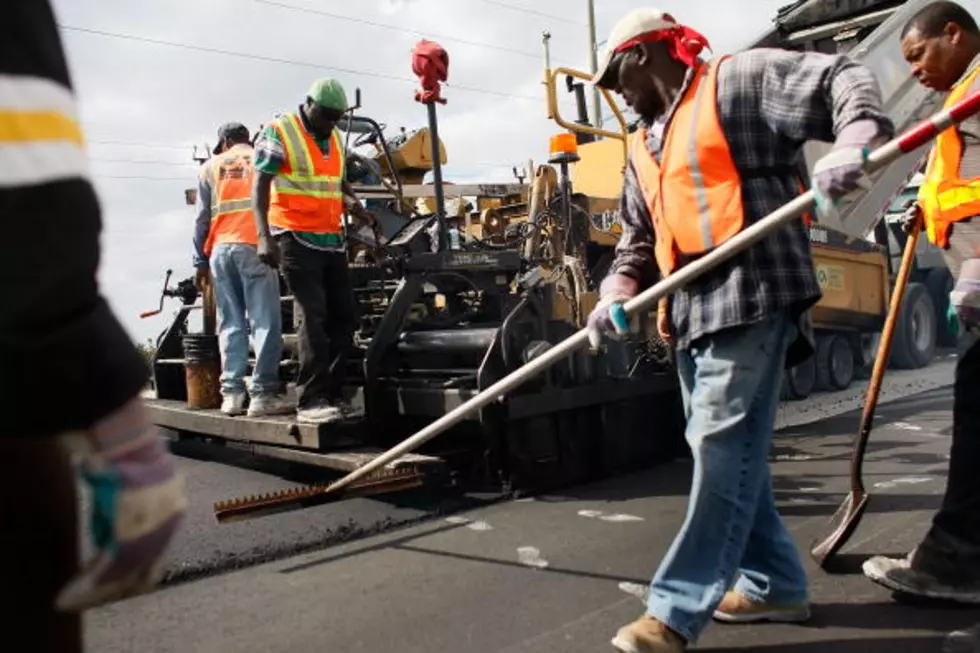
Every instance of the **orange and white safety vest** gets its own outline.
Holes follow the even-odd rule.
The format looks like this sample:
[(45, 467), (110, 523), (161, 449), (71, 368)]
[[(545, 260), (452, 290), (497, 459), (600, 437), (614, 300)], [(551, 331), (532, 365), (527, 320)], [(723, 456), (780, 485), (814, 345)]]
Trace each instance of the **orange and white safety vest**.
[(206, 255), (210, 256), (215, 245), (225, 243), (257, 244), (257, 230), (252, 210), (251, 195), (253, 176), (253, 148), (246, 144), (237, 144), (210, 161), (202, 172), (208, 178), (211, 188), (211, 220), (207, 238), (203, 248)]
[[(729, 144), (721, 126), (717, 110), (717, 73), (719, 64), (729, 57), (719, 57), (700, 67), (677, 107), (664, 135), (659, 165), (647, 146), (647, 129), (639, 129), (633, 134), (630, 145), (630, 157), (656, 233), (655, 257), (662, 275), (666, 277), (678, 267), (678, 253), (690, 259), (716, 248), (741, 231), (745, 223), (741, 179), (733, 160)], [(810, 215), (805, 215), (804, 222), (809, 225)]]
[[(918, 189), (918, 203), (923, 214), (927, 237), (932, 244), (944, 249), (948, 244), (948, 236), (953, 223), (980, 214), (980, 177), (965, 179), (960, 176), (960, 167), (963, 151), (963, 143), (957, 128), (951, 128), (940, 133), (929, 155), (924, 181)], [(951, 90), (945, 102), (944, 108), (948, 108), (966, 95), (980, 71), (979, 66)]]
[(271, 123), (285, 149), (285, 163), (273, 180), (268, 217), (270, 225), (286, 230), (325, 234), (342, 234), (342, 216), (344, 211), (342, 189), (345, 161), (345, 154), (339, 132), (335, 129), (332, 134), (329, 155), (323, 156), (313, 136), (306, 130), (300, 116), (290, 112)]

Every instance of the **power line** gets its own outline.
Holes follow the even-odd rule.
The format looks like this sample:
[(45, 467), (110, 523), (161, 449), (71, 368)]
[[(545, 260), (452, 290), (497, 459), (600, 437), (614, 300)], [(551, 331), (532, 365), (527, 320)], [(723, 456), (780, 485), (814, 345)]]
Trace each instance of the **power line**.
[(165, 165), (187, 167), (197, 167), (198, 163), (188, 162), (156, 161), (150, 160), (115, 159), (106, 159), (93, 157), (88, 160), (103, 163), (135, 164)]
[(467, 40), (452, 36), (438, 34), (411, 29), (333, 13), (320, 10), (297, 6), (270, 0), (252, 0), (257, 3), (275, 6), (300, 12), (314, 14), (372, 26), (408, 34), (415, 34), (425, 38), (433, 38), (445, 41), (453, 41), (468, 45), (501, 51), (535, 59), (541, 59), (541, 55), (525, 51), (487, 43)]
[(511, 5), (493, 0), (479, 0), (487, 4), (500, 7), (523, 13), (534, 15), (558, 21), (581, 26), (585, 26), (585, 23), (576, 21), (566, 18)]
[[(61, 29), (101, 36), (154, 44), (191, 50), (255, 60), (306, 67), (323, 70), (330, 70), (355, 75), (380, 78), (406, 83), (417, 84), (419, 80), (389, 74), (329, 66), (307, 62), (252, 54), (170, 41), (165, 40), (67, 25), (59, 24)], [(512, 99), (529, 100), (541, 102), (545, 99), (541, 97), (515, 94), (472, 87), (447, 84), (445, 85), (454, 90), (492, 95)]]

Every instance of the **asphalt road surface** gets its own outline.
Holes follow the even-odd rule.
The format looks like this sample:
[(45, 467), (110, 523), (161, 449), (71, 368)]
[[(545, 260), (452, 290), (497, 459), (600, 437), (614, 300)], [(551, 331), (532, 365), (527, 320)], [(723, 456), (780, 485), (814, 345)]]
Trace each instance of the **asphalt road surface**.
[[(618, 627), (640, 615), (645, 586), (684, 516), (690, 462), (678, 462), (529, 500), (500, 502), (262, 565), (179, 584), (87, 613), (88, 650), (94, 652), (188, 653), (315, 652), (426, 653), (451, 650), (472, 653), (573, 653), (612, 650), (608, 643)], [(980, 610), (906, 606), (856, 572), (861, 561), (874, 553), (905, 554), (924, 532), (943, 491), (949, 449), (951, 393), (946, 387), (880, 405), (865, 468), (865, 482), (873, 497), (863, 522), (828, 574), (806, 558), (815, 605), (813, 621), (805, 625), (710, 626), (695, 649), (799, 653), (940, 652), (947, 632), (980, 622)], [(773, 450), (774, 481), (781, 510), (802, 551), (820, 534), (845, 493), (850, 444), (858, 420), (854, 412), (785, 430)], [(276, 517), (255, 521), (276, 532), (280, 543), (326, 527), (340, 518), (334, 505), (329, 512), (304, 511), (289, 516), (288, 528)], [(272, 482), (270, 478), (194, 462), (201, 477), (220, 470), (236, 481)], [(229, 552), (236, 536), (221, 526), (221, 538), (200, 527), (210, 546)], [(370, 503), (350, 511), (383, 510)], [(220, 494), (220, 486), (197, 485)], [(269, 536), (252, 535), (254, 544)]]
[[(452, 513), (497, 498), (491, 496), (439, 497), (427, 492), (410, 492), (381, 499), (358, 499), (255, 520), (219, 525), (214, 520), (212, 506), (215, 501), (278, 490), (325, 478), (324, 473), (227, 450), (181, 445), (180, 467), (187, 479), (190, 508), (184, 527), (170, 550), (166, 582), (176, 582), (268, 561)], [(840, 414), (860, 406), (867, 382), (861, 382), (842, 392), (816, 394), (804, 401), (783, 403), (776, 424), (785, 428)], [(882, 393), (882, 402), (949, 384), (952, 377), (953, 360), (942, 358), (926, 369), (903, 372), (889, 372)], [(846, 427), (856, 429), (857, 419), (848, 417)]]

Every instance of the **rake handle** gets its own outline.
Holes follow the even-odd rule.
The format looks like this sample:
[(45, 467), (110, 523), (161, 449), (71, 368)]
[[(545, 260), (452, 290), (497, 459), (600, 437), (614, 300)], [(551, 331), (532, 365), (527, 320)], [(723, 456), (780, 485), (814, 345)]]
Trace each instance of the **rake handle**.
[[(467, 416), (498, 400), (502, 400), (505, 395), (588, 343), (588, 329), (583, 328), (538, 357), (503, 378), (408, 438), (329, 486), (327, 491), (340, 489), (403, 455), (412, 451), (460, 422)], [(651, 308), (662, 298), (675, 292), (702, 274), (765, 238), (777, 229), (800, 217), (815, 206), (813, 190), (807, 191), (745, 229), (698, 260), (680, 269), (625, 303), (623, 307), (627, 315)], [(936, 114), (875, 150), (868, 157), (866, 171), (872, 172), (927, 143), (940, 132), (980, 111), (980, 90), (965, 98), (951, 107)]]

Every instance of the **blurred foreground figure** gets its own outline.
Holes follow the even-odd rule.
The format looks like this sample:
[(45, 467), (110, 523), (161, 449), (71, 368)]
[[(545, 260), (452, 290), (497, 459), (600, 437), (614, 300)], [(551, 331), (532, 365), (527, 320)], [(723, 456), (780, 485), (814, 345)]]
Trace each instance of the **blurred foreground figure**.
[[(5, 638), (18, 649), (61, 653), (82, 651), (80, 610), (150, 589), (161, 576), (163, 555), (182, 518), (185, 507), (182, 483), (170, 455), (150, 423), (139, 394), (147, 378), (147, 365), (99, 293), (96, 276), (99, 261), (100, 209), (88, 173), (72, 86), (55, 20), (48, 0), (9, 0), (0, 25), (0, 218), (3, 222), (3, 308), (0, 312), (0, 507), (0, 618)], [(80, 562), (75, 463), (90, 492), (89, 529), (94, 551), (86, 565)]]

